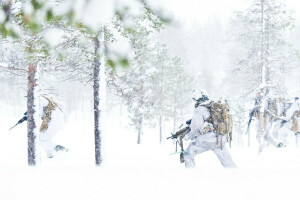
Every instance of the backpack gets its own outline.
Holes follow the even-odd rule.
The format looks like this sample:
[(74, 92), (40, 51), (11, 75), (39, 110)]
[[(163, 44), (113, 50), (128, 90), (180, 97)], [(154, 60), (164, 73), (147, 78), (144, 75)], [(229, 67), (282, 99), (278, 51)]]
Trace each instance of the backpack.
[(300, 110), (296, 110), (298, 111), (295, 111), (291, 119), (292, 119), (292, 126), (291, 130), (295, 133), (297, 132), (299, 128), (298, 119), (300, 116)]
[(232, 116), (230, 113), (230, 108), (226, 100), (224, 102), (221, 98), (220, 100), (216, 102), (212, 101), (206, 106), (209, 110), (210, 112), (210, 116), (206, 121), (212, 124), (214, 129), (214, 130), (217, 134), (216, 144), (218, 145), (219, 136), (221, 135), (221, 150), (222, 148), (222, 139), (224, 135), (226, 135), (227, 143), (229, 138), (229, 141), (230, 146), (231, 146), (232, 136)]

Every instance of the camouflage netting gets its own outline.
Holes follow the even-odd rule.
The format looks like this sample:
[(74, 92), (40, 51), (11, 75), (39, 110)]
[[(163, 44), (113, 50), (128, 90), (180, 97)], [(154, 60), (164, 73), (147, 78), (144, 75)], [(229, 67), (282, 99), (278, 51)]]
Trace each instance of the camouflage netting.
[(214, 101), (210, 102), (209, 111), (210, 109), (210, 117), (207, 121), (211, 123), (213, 125), (214, 129), (217, 133), (217, 139), (216, 143), (218, 144), (219, 137), (221, 134), (221, 149), (222, 147), (222, 139), (225, 134), (226, 136), (227, 142), (229, 138), (230, 145), (231, 147), (232, 135), (232, 117), (230, 113), (230, 108), (227, 102), (228, 101), (223, 101), (220, 99), (219, 101), (215, 102)]
[(48, 102), (48, 105), (47, 106), (43, 108), (43, 117), (42, 122), (40, 128), (40, 132), (45, 132), (48, 128), (49, 123), (51, 120), (52, 111), (56, 109), (57, 107), (58, 109), (58, 106), (56, 102), (51, 98), (50, 98), (43, 96)]
[[(254, 116), (259, 120), (263, 120), (264, 124), (264, 128), (266, 128), (266, 125), (268, 121), (271, 122), (277, 119), (280, 119), (280, 117), (286, 117), (287, 110), (290, 108), (291, 104), (292, 103), (284, 103), (289, 101), (287, 100), (289, 99), (279, 98), (276, 98), (272, 99), (268, 99), (268, 105), (267, 110), (266, 110), (262, 113), (258, 111), (256, 112)], [(300, 116), (300, 110), (298, 110), (294, 112), (291, 118), (292, 124), (291, 132), (292, 130), (294, 133), (298, 131), (299, 128), (298, 119)], [(283, 109), (282, 113), (278, 113), (279, 109), (279, 107), (278, 107), (280, 103), (283, 103)]]
[(295, 111), (291, 119), (292, 119), (292, 129), (291, 129), (295, 134), (297, 132), (299, 128), (298, 119), (300, 116), (300, 110), (296, 110), (298, 111)]

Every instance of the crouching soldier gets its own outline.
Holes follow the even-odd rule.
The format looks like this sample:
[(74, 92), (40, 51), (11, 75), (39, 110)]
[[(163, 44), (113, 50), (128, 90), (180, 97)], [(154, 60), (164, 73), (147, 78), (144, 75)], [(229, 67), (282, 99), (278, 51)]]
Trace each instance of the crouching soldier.
[(185, 135), (193, 141), (189, 145), (184, 154), (185, 166), (187, 168), (191, 168), (195, 167), (194, 157), (198, 154), (211, 150), (216, 154), (222, 165), (226, 168), (235, 168), (236, 166), (231, 157), (225, 146), (226, 143), (231, 141), (232, 137), (231, 128), (232, 130), (232, 119), (229, 113), (229, 107), (227, 102), (220, 100), (217, 102), (210, 101), (208, 96), (206, 92), (202, 91), (194, 91), (193, 98), (195, 101), (195, 108), (193, 117), (191, 123), (190, 128), (191, 130)]
[[(61, 107), (54, 101), (52, 97), (42, 96), (41, 96), (39, 100), (40, 102), (40, 106), (39, 104), (40, 109), (39, 111), (41, 119), (42, 119), (40, 129), (40, 133), (39, 137), (40, 141), (40, 145), (42, 146), (46, 153), (48, 158), (52, 158), (54, 156), (55, 152), (62, 151), (68, 151), (68, 149), (60, 145), (55, 144), (52, 140), (55, 135), (56, 135), (58, 131), (62, 129), (64, 124), (64, 118)], [(25, 121), (27, 121), (27, 112), (24, 112), (24, 117), (20, 120), (18, 122), (14, 127), (19, 124), (20, 124)]]

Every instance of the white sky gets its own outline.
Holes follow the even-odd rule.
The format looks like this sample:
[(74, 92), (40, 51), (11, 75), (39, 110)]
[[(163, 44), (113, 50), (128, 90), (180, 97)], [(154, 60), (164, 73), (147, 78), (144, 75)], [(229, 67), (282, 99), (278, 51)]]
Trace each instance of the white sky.
[[(149, 3), (156, 7), (160, 7), (168, 12), (172, 13), (177, 20), (181, 21), (185, 24), (189, 24), (204, 23), (207, 19), (216, 15), (221, 17), (222, 19), (227, 20), (231, 16), (233, 11), (238, 10), (245, 8), (250, 4), (252, 0), (149, 0)], [(282, 0), (285, 2), (288, 9), (295, 10), (295, 18), (298, 18), (298, 23), (300, 19), (300, 0)]]
[[(149, 3), (154, 4), (154, 8), (162, 8), (167, 14), (171, 14), (175, 19), (174, 21), (180, 21), (179, 26), (172, 26), (160, 35), (158, 36), (158, 40), (168, 44), (173, 54), (179, 56), (183, 59), (184, 65), (187, 70), (193, 73), (193, 75), (207, 73), (202, 71), (211, 67), (218, 69), (218, 76), (215, 80), (217, 84), (222, 84), (230, 66), (230, 60), (228, 56), (228, 43), (224, 43), (228, 36), (226, 35), (227, 31), (230, 27), (229, 23), (230, 18), (234, 16), (234, 11), (241, 11), (249, 7), (253, 0), (149, 0)], [(286, 5), (287, 10), (294, 10), (294, 16), (296, 20), (296, 28), (290, 33), (289, 41), (295, 48), (300, 50), (299, 34), (300, 24), (300, 0), (282, 0)], [(212, 48), (217, 48), (217, 51), (212, 50)], [(200, 66), (202, 70), (198, 70)], [(209, 90), (207, 87), (203, 89)], [(212, 94), (212, 90), (208, 92)], [(219, 22), (222, 24), (215, 24)], [(204, 32), (201, 31), (203, 27)], [(202, 51), (199, 50), (200, 47)]]

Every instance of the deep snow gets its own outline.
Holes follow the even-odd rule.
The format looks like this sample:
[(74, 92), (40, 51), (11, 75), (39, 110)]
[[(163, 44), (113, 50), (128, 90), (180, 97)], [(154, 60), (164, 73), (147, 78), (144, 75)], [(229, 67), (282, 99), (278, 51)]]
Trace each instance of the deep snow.
[(228, 199), (232, 200), (257, 199), (279, 199), (296, 200), (300, 198), (298, 181), (300, 180), (300, 148), (292, 148), (276, 149), (271, 147), (267, 148), (259, 155), (256, 146), (252, 148), (233, 148), (229, 149), (239, 168), (234, 170), (223, 169), (213, 152), (206, 152), (196, 157), (197, 169), (187, 170), (179, 162), (179, 154), (171, 155), (175, 148), (171, 141), (164, 141), (162, 145), (158, 145), (159, 137), (156, 129), (148, 130), (143, 136), (141, 145), (136, 145), (136, 134), (126, 126), (121, 126), (128, 122), (124, 120), (121, 124), (117, 117), (116, 113), (107, 115), (106, 131), (104, 139), (104, 162), (102, 167), (94, 167), (93, 121), (90, 115), (80, 115), (74, 112), (67, 120), (65, 127), (56, 137), (55, 141), (69, 148), (69, 153), (61, 152), (52, 159), (48, 159), (43, 151), (41, 151), (41, 164), (37, 167), (27, 167), (26, 128), (25, 123), (8, 132), (9, 128), (18, 120), (15, 114), (4, 116), (1, 111), (0, 119), (1, 123), (0, 130), (0, 200), (23, 200), (86, 199), (90, 200), (99, 199), (188, 199)]

